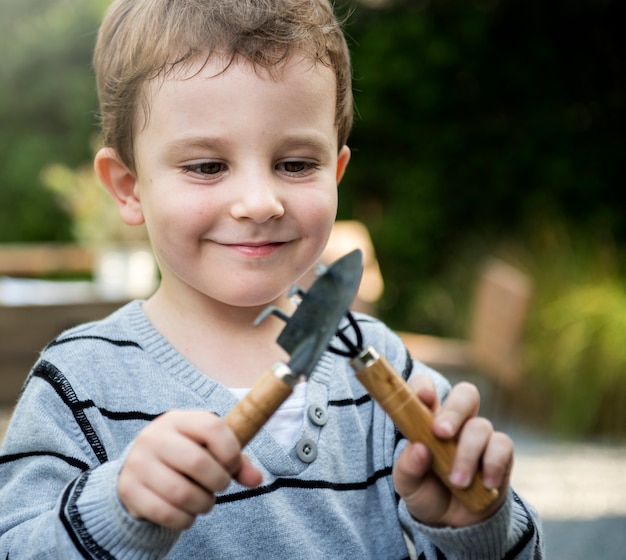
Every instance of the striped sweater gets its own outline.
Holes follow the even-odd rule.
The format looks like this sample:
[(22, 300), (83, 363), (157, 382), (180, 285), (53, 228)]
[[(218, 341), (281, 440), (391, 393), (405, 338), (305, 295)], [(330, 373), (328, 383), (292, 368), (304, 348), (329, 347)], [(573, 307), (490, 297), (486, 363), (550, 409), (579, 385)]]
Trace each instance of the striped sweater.
[[(324, 410), (323, 421), (307, 413), (297, 444), (287, 451), (263, 429), (245, 450), (265, 478), (260, 488), (248, 489), (232, 483), (209, 514), (200, 516), (190, 530), (178, 532), (130, 517), (117, 498), (116, 479), (127, 452), (138, 432), (152, 419), (170, 409), (205, 409), (224, 416), (237, 401), (229, 390), (201, 373), (175, 351), (146, 318), (139, 302), (132, 302), (102, 321), (79, 326), (62, 334), (45, 349), (29, 376), (0, 451), (0, 559), (182, 559), (281, 558), (290, 559), (400, 559), (409, 557), (405, 535), (412, 541), (418, 558), (498, 559), (503, 558), (541, 558), (540, 528), (536, 513), (511, 491), (506, 503), (489, 521), (459, 530), (423, 526), (412, 519), (394, 491), (391, 478), (392, 465), (403, 445), (391, 422), (355, 378), (345, 358), (324, 353), (306, 387), (307, 409)], [(450, 389), (445, 380), (421, 364), (409, 360), (400, 341), (378, 321), (359, 315), (366, 343), (372, 343), (404, 375), (423, 370), (434, 376), (441, 398)]]

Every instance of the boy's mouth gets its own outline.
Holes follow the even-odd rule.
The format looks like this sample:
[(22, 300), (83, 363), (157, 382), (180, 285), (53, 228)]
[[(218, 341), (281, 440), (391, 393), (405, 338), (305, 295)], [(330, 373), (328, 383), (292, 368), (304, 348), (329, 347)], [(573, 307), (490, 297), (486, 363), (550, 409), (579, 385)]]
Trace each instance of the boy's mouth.
[(266, 241), (264, 242), (245, 242), (241, 243), (225, 244), (225, 246), (237, 252), (247, 256), (254, 256), (258, 257), (263, 256), (267, 256), (272, 254), (285, 244), (284, 242), (274, 242)]

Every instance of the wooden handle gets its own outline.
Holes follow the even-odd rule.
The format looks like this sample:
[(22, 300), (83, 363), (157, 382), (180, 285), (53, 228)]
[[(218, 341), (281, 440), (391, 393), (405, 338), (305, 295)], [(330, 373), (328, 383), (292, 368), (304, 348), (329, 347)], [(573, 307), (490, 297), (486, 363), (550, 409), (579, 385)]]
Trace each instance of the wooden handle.
[(262, 375), (249, 392), (225, 417), (225, 421), (234, 432), (243, 447), (254, 437), (271, 416), (292, 392), (292, 387), (282, 378), (291, 374), (291, 370), (285, 364), (279, 363), (274, 368), (267, 371)]
[(484, 487), (479, 471), (475, 476), (469, 487), (461, 489), (452, 485), (448, 479), (456, 452), (456, 440), (443, 440), (435, 436), (432, 431), (433, 413), (411, 390), (409, 386), (384, 357), (379, 355), (375, 350), (369, 348), (350, 363), (357, 373), (357, 378), (391, 418), (402, 434), (411, 442), (422, 442), (429, 448), (432, 458), (432, 469), (438, 477), (467, 508), (475, 512), (480, 512), (487, 508), (498, 497), (498, 491)]

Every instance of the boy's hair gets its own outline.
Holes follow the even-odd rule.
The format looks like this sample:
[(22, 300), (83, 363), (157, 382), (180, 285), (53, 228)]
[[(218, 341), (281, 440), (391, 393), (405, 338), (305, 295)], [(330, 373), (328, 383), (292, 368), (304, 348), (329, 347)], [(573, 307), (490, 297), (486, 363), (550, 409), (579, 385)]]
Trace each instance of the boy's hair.
[(224, 56), (225, 66), (239, 57), (259, 68), (266, 68), (273, 73), (281, 64), (297, 54), (316, 62), (320, 62), (333, 70), (336, 78), (337, 96), (335, 121), (338, 131), (339, 148), (345, 144), (352, 125), (353, 113), (350, 55), (341, 27), (328, 0), (116, 0), (109, 8), (101, 24), (94, 55), (94, 62), (100, 107), (100, 115), (105, 145), (113, 147), (127, 166), (135, 172), (133, 144), (141, 110), (146, 120), (149, 112), (146, 83), (150, 80), (163, 77), (181, 66), (208, 60), (212, 55)]

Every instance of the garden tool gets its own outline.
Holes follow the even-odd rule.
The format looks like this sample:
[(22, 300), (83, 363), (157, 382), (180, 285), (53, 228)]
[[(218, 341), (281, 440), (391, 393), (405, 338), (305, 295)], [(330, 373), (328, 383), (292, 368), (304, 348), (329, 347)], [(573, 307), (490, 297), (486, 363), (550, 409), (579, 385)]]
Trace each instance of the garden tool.
[(274, 306), (267, 307), (257, 320), (257, 325), (270, 315), (276, 315), (287, 323), (276, 342), (291, 356), (289, 362), (278, 361), (263, 374), (250, 391), (225, 417), (225, 421), (235, 433), (243, 447), (247, 444), (291, 393), (295, 384), (300, 380), (310, 376), (316, 364), (334, 336), (341, 320), (350, 307), (359, 286), (363, 267), (361, 251), (355, 250), (341, 258), (329, 267), (320, 272), (318, 277), (306, 292), (296, 286), (289, 295), (297, 295), (302, 299), (291, 318)]
[(432, 469), (437, 476), (468, 509), (475, 512), (482, 512), (498, 497), (498, 490), (486, 488), (483, 484), (481, 473), (477, 472), (469, 487), (461, 489), (452, 485), (449, 480), (452, 465), (456, 452), (457, 444), (456, 440), (443, 440), (434, 435), (432, 428), (434, 414), (416, 395), (410, 388), (408, 384), (394, 369), (384, 356), (380, 354), (372, 347), (363, 348), (362, 334), (355, 318), (349, 311), (347, 315), (350, 327), (355, 333), (355, 342), (346, 335), (346, 330), (338, 330), (337, 335), (346, 348), (329, 348), (334, 353), (348, 357), (358, 379), (394, 422), (399, 431), (411, 442), (420, 442), (428, 446), (432, 459)]

